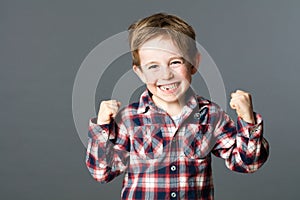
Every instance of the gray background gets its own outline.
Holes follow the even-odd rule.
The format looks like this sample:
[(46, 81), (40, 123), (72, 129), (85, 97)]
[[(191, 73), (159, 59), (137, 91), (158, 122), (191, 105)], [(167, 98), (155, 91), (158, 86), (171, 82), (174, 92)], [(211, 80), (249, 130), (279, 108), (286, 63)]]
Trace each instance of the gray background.
[[(83, 60), (92, 49), (102, 41), (111, 36), (125, 30), (130, 23), (155, 12), (164, 11), (179, 15), (194, 27), (198, 35), (198, 41), (208, 52), (217, 64), (224, 80), (227, 94), (238, 88), (248, 91), (253, 95), (255, 110), (263, 115), (265, 122), (265, 136), (271, 144), (270, 158), (263, 168), (253, 174), (239, 174), (227, 170), (222, 159), (214, 159), (213, 163), (216, 192), (216, 199), (296, 199), (299, 179), (299, 140), (298, 125), (299, 107), (298, 103), (299, 97), (300, 32), (300, 1), (295, 1), (200, 1), (196, 2), (178, 1), (119, 1), (111, 0), (104, 3), (99, 1), (0, 1), (0, 123), (0, 199), (119, 199), (122, 176), (105, 185), (101, 185), (92, 179), (85, 165), (85, 148), (81, 142), (75, 128), (72, 113), (72, 92), (75, 76)], [(101, 89), (114, 83), (103, 80), (95, 98), (97, 102), (109, 96), (108, 89), (101, 95)], [(115, 65), (130, 68), (130, 61), (124, 56), (115, 62)], [(235, 118), (235, 113), (227, 108), (230, 115)], [(118, 68), (111, 68), (114, 73), (118, 74)]]

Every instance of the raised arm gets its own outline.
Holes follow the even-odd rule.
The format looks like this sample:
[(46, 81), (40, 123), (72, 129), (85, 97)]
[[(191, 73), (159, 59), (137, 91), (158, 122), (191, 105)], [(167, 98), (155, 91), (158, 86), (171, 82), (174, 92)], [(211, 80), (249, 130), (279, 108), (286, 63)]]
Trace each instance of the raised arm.
[(236, 126), (225, 112), (219, 109), (216, 113), (212, 114), (212, 119), (216, 125), (216, 129), (215, 129), (217, 140), (216, 144), (212, 152), (217, 156), (225, 159), (226, 166), (231, 170), (244, 173), (250, 173), (255, 171), (261, 167), (264, 164), (268, 157), (269, 151), (269, 145), (267, 141), (263, 136), (263, 123), (261, 115), (255, 113), (253, 110), (251, 95), (243, 91), (239, 90), (232, 94), (232, 98), (230, 104), (232, 108), (236, 110), (238, 117)]
[(125, 171), (127, 167), (128, 158), (129, 154), (129, 140), (127, 135), (125, 126), (120, 123), (118, 124), (114, 119), (117, 114), (118, 110), (120, 106), (120, 103), (114, 100), (110, 100), (101, 103), (97, 118), (90, 119), (89, 125), (88, 140), (88, 145), (86, 155), (86, 165), (94, 179), (102, 183), (105, 183), (110, 181), (117, 176)]

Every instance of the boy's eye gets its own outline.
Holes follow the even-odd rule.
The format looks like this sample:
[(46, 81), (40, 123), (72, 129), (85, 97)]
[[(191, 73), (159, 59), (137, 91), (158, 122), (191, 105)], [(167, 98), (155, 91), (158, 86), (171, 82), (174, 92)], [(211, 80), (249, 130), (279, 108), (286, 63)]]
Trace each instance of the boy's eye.
[(156, 69), (160, 66), (156, 65), (151, 65), (146, 68), (148, 69)]
[(184, 63), (183, 60), (174, 60), (170, 62), (170, 66), (171, 66), (175, 67), (180, 66)]

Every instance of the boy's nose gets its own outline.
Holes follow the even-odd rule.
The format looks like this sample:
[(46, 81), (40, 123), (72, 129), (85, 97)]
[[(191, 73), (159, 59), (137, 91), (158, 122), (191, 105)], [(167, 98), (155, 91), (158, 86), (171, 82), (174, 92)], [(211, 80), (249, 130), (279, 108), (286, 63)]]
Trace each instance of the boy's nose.
[(161, 77), (162, 79), (166, 79), (166, 80), (170, 79), (174, 77), (174, 72), (168, 67), (162, 67), (161, 73)]

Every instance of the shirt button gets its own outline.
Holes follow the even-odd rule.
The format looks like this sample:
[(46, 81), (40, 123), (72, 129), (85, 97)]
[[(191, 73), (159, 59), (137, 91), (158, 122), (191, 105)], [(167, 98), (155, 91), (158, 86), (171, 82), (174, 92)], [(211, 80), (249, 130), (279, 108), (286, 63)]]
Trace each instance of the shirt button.
[(104, 130), (103, 129), (102, 134), (106, 134), (106, 131)]
[(99, 165), (100, 168), (105, 168), (105, 165), (101, 163)]
[(176, 198), (176, 196), (177, 196), (175, 192), (172, 192), (171, 195), (172, 198)]
[(174, 166), (171, 166), (171, 171), (175, 171), (176, 170), (176, 166), (172, 165)]
[(194, 115), (194, 119), (200, 119), (201, 116), (200, 113), (195, 113)]

